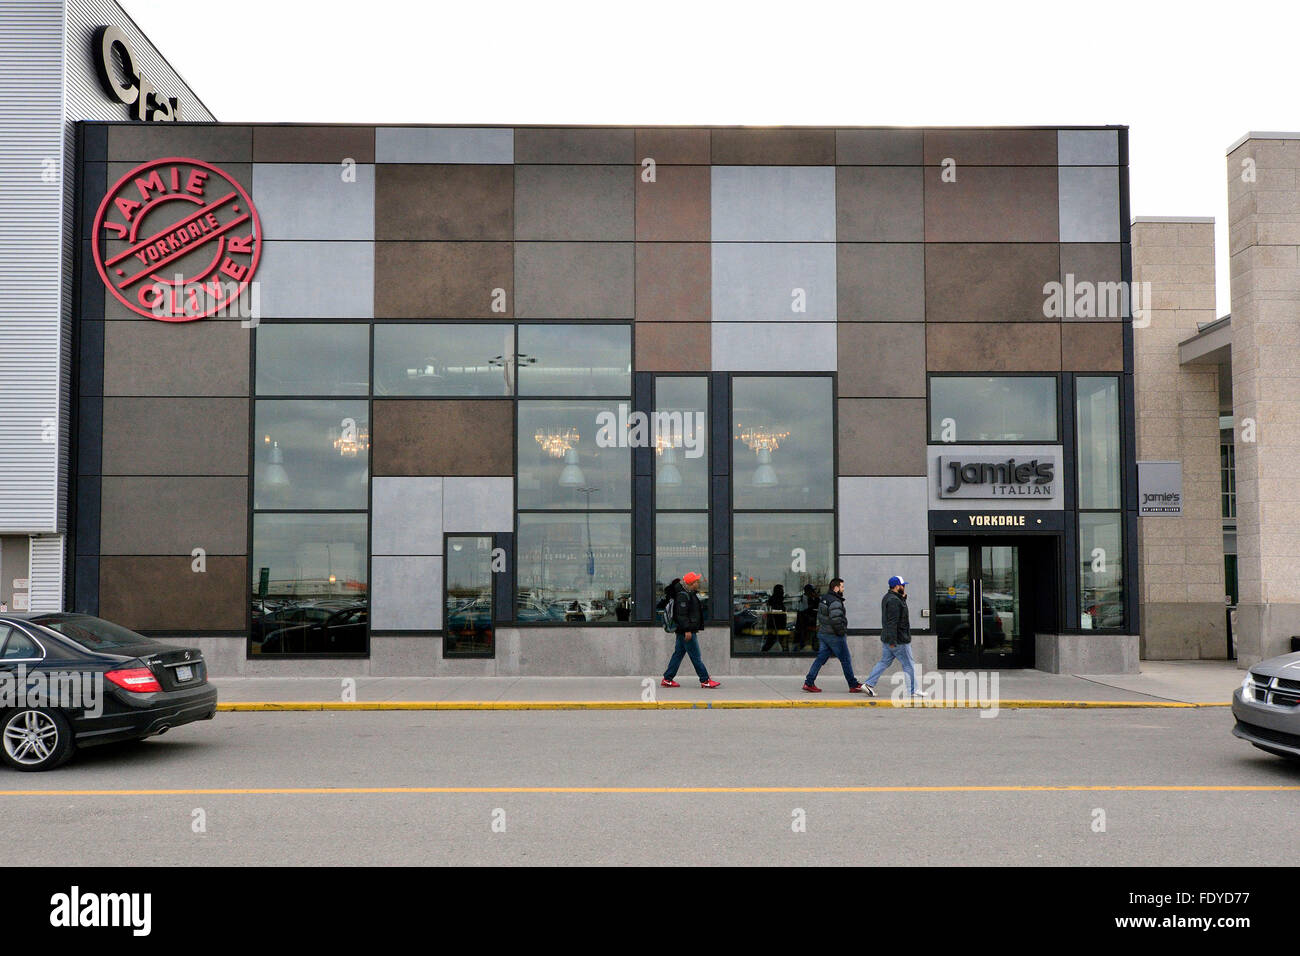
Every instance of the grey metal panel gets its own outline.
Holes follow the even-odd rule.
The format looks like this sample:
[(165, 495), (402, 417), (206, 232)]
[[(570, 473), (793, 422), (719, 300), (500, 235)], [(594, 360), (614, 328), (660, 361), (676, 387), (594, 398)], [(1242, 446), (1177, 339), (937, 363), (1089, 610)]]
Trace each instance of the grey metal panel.
[(442, 479), (443, 487), (441, 521), (445, 533), (510, 532), (514, 525), (514, 479), (510, 477), (478, 476), (473, 477), (449, 476)]
[(886, 555), (923, 554), (928, 551), (928, 515), (926, 497), (926, 479), (919, 477), (840, 477), (839, 482), (839, 546), (842, 554), (865, 554)]
[(443, 556), (372, 556), (371, 564), (370, 599), (372, 628), (376, 630), (407, 630), (424, 631), (442, 628), (443, 602)]
[(712, 363), (714, 371), (835, 371), (837, 364), (837, 338), (836, 325), (833, 321), (800, 323), (757, 322), (749, 324), (738, 322), (712, 322)]
[[(716, 242), (712, 246), (712, 317), (715, 322), (796, 322), (835, 321), (837, 317), (837, 274), (836, 247), (833, 243), (739, 242), (726, 243)], [(795, 311), (797, 290), (802, 290), (802, 311)]]
[(931, 629), (931, 619), (922, 617), (921, 611), (929, 608), (929, 556), (925, 554), (893, 555), (860, 555), (844, 554), (839, 556), (838, 575), (845, 579), (845, 600), (849, 629), (875, 629), (881, 628), (881, 601), (886, 590), (889, 578), (896, 575), (903, 577), (908, 583), (909, 622), (913, 631)]

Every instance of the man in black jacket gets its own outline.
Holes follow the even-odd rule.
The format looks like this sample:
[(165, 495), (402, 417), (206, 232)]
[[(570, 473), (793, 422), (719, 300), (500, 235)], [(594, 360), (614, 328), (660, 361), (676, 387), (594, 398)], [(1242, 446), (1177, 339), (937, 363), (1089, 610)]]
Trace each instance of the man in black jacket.
[(917, 690), (913, 660), (910, 648), (911, 641), (909, 616), (906, 599), (907, 582), (897, 575), (889, 579), (887, 592), (882, 599), (881, 626), (882, 656), (866, 680), (867, 692), (875, 697), (874, 688), (879, 678), (895, 659), (899, 660), (907, 680), (909, 696), (922, 699), (926, 694)]
[(689, 572), (681, 578), (681, 585), (669, 598), (673, 603), (673, 617), (676, 628), (676, 642), (674, 651), (660, 685), (666, 687), (680, 687), (674, 678), (683, 658), (688, 653), (702, 688), (709, 689), (720, 686), (720, 682), (711, 679), (705, 666), (699, 648), (699, 633), (703, 625), (703, 608), (698, 596), (701, 574)]
[(844, 586), (843, 578), (833, 578), (827, 591), (822, 597), (817, 609), (818, 636), (820, 643), (820, 648), (802, 687), (805, 692), (817, 693), (822, 691), (814, 683), (820, 669), (833, 654), (839, 661), (851, 693), (860, 693), (867, 689), (854, 675), (847, 645), (847, 617), (843, 600)]

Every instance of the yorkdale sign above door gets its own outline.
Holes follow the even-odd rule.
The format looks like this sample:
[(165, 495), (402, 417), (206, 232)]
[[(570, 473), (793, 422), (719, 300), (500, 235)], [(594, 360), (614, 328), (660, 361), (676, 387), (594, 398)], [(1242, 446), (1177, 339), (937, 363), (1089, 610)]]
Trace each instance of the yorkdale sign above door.
[(1058, 492), (1056, 458), (1053, 454), (1034, 453), (1025, 455), (940, 455), (939, 460), (939, 493), (941, 498), (974, 499), (1054, 499)]

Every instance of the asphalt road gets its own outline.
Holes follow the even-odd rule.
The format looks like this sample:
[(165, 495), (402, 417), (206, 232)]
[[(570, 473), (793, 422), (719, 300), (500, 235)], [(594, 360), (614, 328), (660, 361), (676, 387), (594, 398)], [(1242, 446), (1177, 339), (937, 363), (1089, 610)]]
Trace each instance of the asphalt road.
[[(234, 713), (145, 742), (84, 751), (58, 772), (23, 775), (0, 767), (0, 865), (117, 865), (126, 845), (135, 864), (748, 864), (1280, 864), (1300, 858), (1300, 765), (1271, 757), (1230, 736), (1229, 710), (1006, 710), (990, 720), (973, 711), (819, 711)], [(662, 792), (580, 793), (581, 787), (670, 788)], [(1043, 790), (1034, 787), (1150, 787), (1195, 789)], [(548, 788), (541, 792), (465, 792), (467, 788)], [(797, 788), (902, 788), (803, 793)], [(343, 793), (294, 793), (299, 788), (345, 788)], [(206, 789), (271, 791), (258, 793), (194, 793)], [(1281, 790), (1222, 790), (1215, 787), (1286, 787)], [(181, 793), (102, 793), (122, 789)]]

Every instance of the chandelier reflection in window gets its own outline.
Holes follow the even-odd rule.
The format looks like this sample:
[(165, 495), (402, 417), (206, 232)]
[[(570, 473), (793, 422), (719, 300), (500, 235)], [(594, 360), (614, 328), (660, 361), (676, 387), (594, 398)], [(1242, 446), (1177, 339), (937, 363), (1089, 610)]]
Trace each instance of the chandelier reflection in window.
[(554, 458), (564, 458), (568, 452), (576, 446), (580, 437), (576, 428), (546, 428), (537, 430), (534, 436), (535, 440), (547, 454)]
[(737, 422), (738, 438), (752, 450), (756, 452), (758, 465), (751, 480), (754, 487), (775, 487), (778, 483), (777, 475), (771, 464), (773, 451), (779, 448), (780, 443), (790, 436), (790, 431), (778, 431), (768, 426), (744, 426)]
[(370, 441), (367, 424), (363, 421), (359, 426), (355, 419), (346, 418), (341, 421), (340, 427), (331, 428), (330, 433), (333, 447), (338, 451), (341, 457), (348, 458), (357, 458), (362, 452), (367, 452), (370, 446)]

